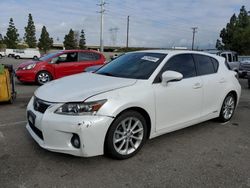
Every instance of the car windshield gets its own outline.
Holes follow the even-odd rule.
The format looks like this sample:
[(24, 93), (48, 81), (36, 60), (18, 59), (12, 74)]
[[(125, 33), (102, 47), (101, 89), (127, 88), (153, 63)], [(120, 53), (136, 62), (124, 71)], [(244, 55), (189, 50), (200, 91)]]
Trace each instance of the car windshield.
[(158, 66), (161, 62), (166, 56), (166, 54), (157, 53), (141, 52), (133, 52), (135, 53), (131, 53), (125, 54), (115, 59), (95, 72), (95, 73), (110, 76), (126, 78), (139, 79), (148, 79)]
[(56, 53), (51, 53), (44, 56), (40, 58), (39, 57), (39, 61), (46, 61), (50, 59), (56, 55), (59, 54), (58, 52)]

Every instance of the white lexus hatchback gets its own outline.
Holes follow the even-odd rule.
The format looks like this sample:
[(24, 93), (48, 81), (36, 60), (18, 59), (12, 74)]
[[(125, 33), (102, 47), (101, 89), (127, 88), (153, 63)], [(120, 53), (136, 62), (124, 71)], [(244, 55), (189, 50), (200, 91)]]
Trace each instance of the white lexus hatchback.
[(158, 51), (143, 51), (128, 53), (121, 56), (102, 67), (94, 73), (84, 73), (67, 77), (53, 81), (37, 89), (27, 107), (27, 116), (28, 122), (26, 127), (30, 134), (41, 147), (52, 151), (87, 157), (105, 154), (118, 159), (126, 159), (136, 154), (141, 148), (146, 140), (160, 135), (215, 118), (225, 122), (230, 120), (238, 103), (241, 92), (241, 88), (234, 71), (229, 70), (224, 58), (206, 53), (190, 51)]

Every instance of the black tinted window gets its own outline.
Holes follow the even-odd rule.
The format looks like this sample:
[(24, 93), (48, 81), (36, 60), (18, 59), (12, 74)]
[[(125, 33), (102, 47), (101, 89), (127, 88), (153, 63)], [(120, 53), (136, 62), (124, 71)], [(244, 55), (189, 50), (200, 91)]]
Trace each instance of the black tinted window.
[(177, 55), (173, 57), (167, 62), (163, 68), (162, 73), (168, 70), (170, 70), (178, 72), (182, 74), (183, 74), (183, 78), (188, 78), (196, 76), (195, 64), (194, 63), (193, 58), (191, 54), (180, 54), (182, 55)]
[(80, 53), (79, 54), (79, 61), (92, 61), (99, 60), (100, 59), (100, 55), (96, 53), (90, 52), (82, 52)]
[(219, 65), (218, 61), (216, 59), (212, 58), (211, 59), (211, 60), (214, 66), (215, 72), (217, 72)]
[(199, 55), (195, 54), (194, 57), (197, 64), (198, 74), (201, 75), (205, 75), (215, 73), (215, 69), (211, 59), (210, 57), (203, 55)]
[(227, 61), (227, 55), (225, 54), (221, 54), (221, 56), (225, 58)]
[(232, 62), (232, 55), (230, 54), (228, 54), (228, 62)]
[(62, 54), (57, 57), (54, 58), (57, 63), (62, 63), (73, 62), (77, 62), (77, 54), (79, 53), (75, 52), (70, 52), (72, 53), (66, 53)]
[(166, 54), (157, 53), (143, 52), (133, 52), (135, 53), (130, 53), (120, 56), (104, 66), (98, 70), (97, 71), (96, 73), (99, 74), (110, 76), (120, 77), (125, 78), (144, 79), (148, 79), (158, 66), (164, 58), (165, 58)]

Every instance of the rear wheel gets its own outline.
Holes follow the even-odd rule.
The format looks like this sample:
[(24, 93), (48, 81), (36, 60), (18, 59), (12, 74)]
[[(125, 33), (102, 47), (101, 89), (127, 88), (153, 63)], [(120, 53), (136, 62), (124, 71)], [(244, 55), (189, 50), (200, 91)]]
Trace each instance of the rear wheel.
[(36, 60), (39, 58), (36, 56), (34, 56), (33, 59)]
[(0, 54), (0, 58), (1, 60), (3, 56)]
[(219, 119), (221, 122), (225, 122), (229, 121), (232, 117), (233, 116), (236, 105), (236, 99), (235, 95), (232, 94), (234, 93), (229, 93), (225, 98), (223, 102), (220, 114)]
[(42, 85), (52, 80), (52, 77), (50, 73), (46, 71), (39, 71), (41, 72), (37, 73), (36, 78), (36, 82), (40, 85)]
[(146, 122), (145, 118), (139, 113), (135, 111), (126, 111), (116, 118), (112, 124), (107, 134), (105, 142), (105, 153), (114, 158), (119, 159), (126, 159), (135, 155), (142, 147), (145, 142), (147, 133), (147, 129)]
[(20, 59), (20, 56), (16, 55), (18, 56), (15, 56), (16, 59)]

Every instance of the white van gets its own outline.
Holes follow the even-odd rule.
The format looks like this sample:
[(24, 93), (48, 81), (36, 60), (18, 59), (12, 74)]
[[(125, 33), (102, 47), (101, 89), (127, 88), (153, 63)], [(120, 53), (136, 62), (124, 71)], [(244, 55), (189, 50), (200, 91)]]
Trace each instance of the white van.
[(40, 58), (41, 54), (40, 54), (39, 50), (35, 49), (24, 49), (20, 50), (16, 50), (14, 56), (16, 59), (25, 58), (29, 58), (36, 59)]
[(14, 54), (14, 49), (6, 49), (6, 51), (5, 52), (7, 57), (12, 57)]
[(218, 55), (224, 57), (230, 68), (238, 73), (239, 71), (240, 62), (238, 60), (238, 54), (236, 52), (232, 51), (227, 51), (211, 50), (207, 50), (209, 51), (205, 51), (209, 53)]
[(0, 51), (0, 60), (2, 57), (6, 57), (4, 56), (6, 55), (4, 51)]

